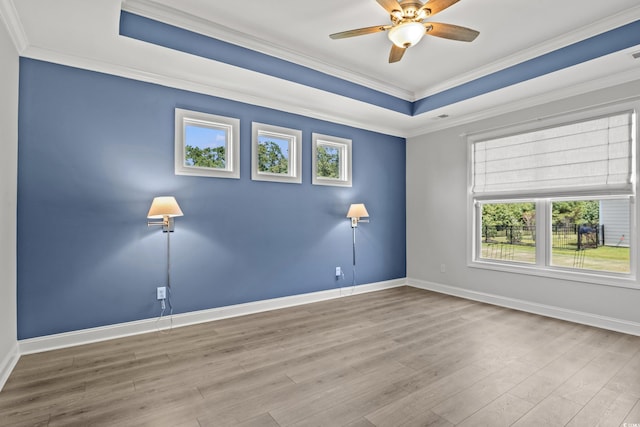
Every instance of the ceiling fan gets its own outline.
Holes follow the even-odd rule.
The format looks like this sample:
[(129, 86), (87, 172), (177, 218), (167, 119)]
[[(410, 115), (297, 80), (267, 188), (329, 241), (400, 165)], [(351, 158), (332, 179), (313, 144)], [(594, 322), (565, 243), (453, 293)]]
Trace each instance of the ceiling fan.
[(376, 0), (390, 15), (391, 25), (381, 25), (345, 31), (329, 35), (331, 39), (339, 39), (386, 31), (389, 30), (388, 37), (393, 43), (389, 57), (389, 63), (397, 62), (401, 60), (407, 48), (413, 46), (419, 42), (425, 34), (453, 40), (471, 42), (479, 35), (478, 31), (464, 27), (450, 24), (431, 22), (422, 22), (458, 2), (460, 0), (429, 0), (424, 4), (418, 0)]

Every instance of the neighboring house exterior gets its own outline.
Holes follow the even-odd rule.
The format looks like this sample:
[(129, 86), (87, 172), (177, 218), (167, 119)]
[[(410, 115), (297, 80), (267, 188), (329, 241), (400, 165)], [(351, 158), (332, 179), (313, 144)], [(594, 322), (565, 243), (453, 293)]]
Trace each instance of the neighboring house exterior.
[(604, 245), (609, 246), (620, 246), (629, 247), (630, 230), (629, 217), (629, 199), (613, 199), (609, 200), (600, 200), (600, 213), (599, 211), (600, 224), (604, 225)]

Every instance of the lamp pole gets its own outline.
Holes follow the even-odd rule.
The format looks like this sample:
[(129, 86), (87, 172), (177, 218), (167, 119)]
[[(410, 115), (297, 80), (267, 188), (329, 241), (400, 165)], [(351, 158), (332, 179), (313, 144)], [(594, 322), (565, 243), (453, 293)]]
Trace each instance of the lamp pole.
[(171, 287), (170, 282), (170, 236), (171, 232), (168, 231), (166, 232), (167, 236), (167, 287), (169, 288)]
[(352, 279), (352, 286), (355, 286), (356, 282), (356, 227), (352, 227), (353, 251)]

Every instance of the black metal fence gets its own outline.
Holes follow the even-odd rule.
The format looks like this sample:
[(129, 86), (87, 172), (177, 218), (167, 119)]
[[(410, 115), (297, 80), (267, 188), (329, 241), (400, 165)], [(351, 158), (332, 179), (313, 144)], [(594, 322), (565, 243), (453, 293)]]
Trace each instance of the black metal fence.
[(483, 225), (483, 241), (486, 243), (503, 243), (535, 246), (535, 226), (515, 225)]
[[(552, 246), (556, 248), (581, 250), (587, 248), (596, 248), (604, 243), (604, 225), (557, 224), (552, 226)], [(483, 225), (483, 242), (488, 243), (535, 246), (535, 240), (536, 226), (518, 225)]]
[(552, 232), (554, 240), (554, 247), (566, 249), (570, 249), (574, 248), (578, 250), (588, 248), (596, 248), (600, 246), (604, 243), (604, 225), (588, 225), (566, 224), (552, 226)]

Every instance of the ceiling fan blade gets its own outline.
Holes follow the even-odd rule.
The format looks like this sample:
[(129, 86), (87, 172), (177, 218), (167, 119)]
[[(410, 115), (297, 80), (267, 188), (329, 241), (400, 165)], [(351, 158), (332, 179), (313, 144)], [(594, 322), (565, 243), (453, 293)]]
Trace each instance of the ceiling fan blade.
[(341, 32), (332, 34), (329, 37), (332, 39), (338, 39), (370, 34), (385, 31), (391, 27), (391, 25), (377, 25), (379, 26), (374, 26), (356, 29)]
[(397, 62), (401, 60), (406, 50), (406, 48), (396, 46), (395, 44), (392, 44), (392, 46), (389, 57), (389, 63), (393, 63)]
[(424, 23), (426, 30), (426, 34), (434, 36), (453, 40), (469, 42), (473, 41), (479, 34), (479, 32), (470, 28), (449, 24), (430, 22)]
[(426, 16), (432, 16), (449, 7), (458, 2), (460, 0), (430, 0), (424, 4), (419, 10), (424, 10), (428, 12)]
[(397, 0), (376, 0), (388, 13), (392, 14), (394, 10), (396, 10), (402, 12), (402, 8)]

